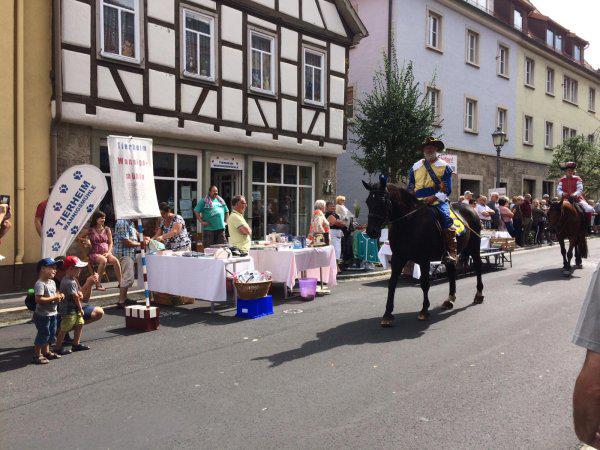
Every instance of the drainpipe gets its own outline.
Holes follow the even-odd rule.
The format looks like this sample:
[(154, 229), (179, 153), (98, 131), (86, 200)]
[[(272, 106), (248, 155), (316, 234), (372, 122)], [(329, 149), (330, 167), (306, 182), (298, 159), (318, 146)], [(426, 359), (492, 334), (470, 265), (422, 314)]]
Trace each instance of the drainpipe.
[(53, 22), (52, 26), (53, 40), (53, 86), (54, 108), (50, 131), (51, 139), (51, 147), (50, 151), (51, 163), (51, 184), (55, 183), (58, 176), (57, 162), (58, 134), (58, 125), (62, 119), (62, 74), (61, 45), (62, 38), (61, 33), (61, 0), (53, 0)]
[(25, 186), (24, 181), (25, 177), (24, 138), (25, 133), (24, 126), (24, 21), (24, 2), (15, 0), (15, 7), (17, 14), (17, 20), (16, 25), (17, 31), (16, 54), (16, 102), (15, 106), (16, 112), (16, 192), (17, 196), (16, 207), (17, 243), (15, 257), (15, 265), (23, 265), (25, 242), (25, 213), (24, 209), (25, 201)]
[(388, 0), (388, 49), (387, 51), (388, 55), (391, 55), (392, 47), (392, 35), (393, 37), (392, 29), (392, 12), (393, 0)]

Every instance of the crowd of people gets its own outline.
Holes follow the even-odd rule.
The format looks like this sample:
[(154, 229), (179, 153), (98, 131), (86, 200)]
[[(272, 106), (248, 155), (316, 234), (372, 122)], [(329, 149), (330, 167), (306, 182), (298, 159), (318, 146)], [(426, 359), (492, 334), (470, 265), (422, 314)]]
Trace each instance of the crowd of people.
[[(492, 192), (489, 200), (483, 194), (475, 198), (473, 193), (466, 190), (459, 200), (475, 209), (485, 229), (489, 229), (508, 232), (514, 238), (518, 246), (540, 245), (546, 243), (552, 245), (552, 237), (547, 228), (547, 213), (552, 202), (559, 202), (558, 197), (550, 198), (549, 194), (544, 194), (541, 199), (532, 197), (531, 194), (518, 195), (511, 198)], [(600, 203), (588, 199), (588, 204), (594, 209), (594, 213), (589, 214), (589, 225), (591, 233), (600, 234)]]

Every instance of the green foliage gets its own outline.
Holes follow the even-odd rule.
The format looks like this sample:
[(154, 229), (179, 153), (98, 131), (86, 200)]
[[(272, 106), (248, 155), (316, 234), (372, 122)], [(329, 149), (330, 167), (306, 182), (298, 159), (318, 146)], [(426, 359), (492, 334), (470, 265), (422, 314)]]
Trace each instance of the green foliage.
[(563, 176), (564, 171), (560, 168), (565, 162), (572, 161), (578, 164), (576, 172), (583, 180), (586, 194), (600, 192), (600, 143), (596, 142), (591, 142), (582, 136), (576, 136), (565, 141), (559, 146), (554, 149), (552, 162), (549, 167), (549, 176), (555, 178), (559, 178)]
[(357, 101), (358, 106), (355, 119), (350, 125), (351, 130), (356, 137), (352, 140), (360, 149), (352, 154), (352, 159), (369, 174), (380, 173), (388, 174), (391, 182), (396, 182), (407, 175), (410, 168), (423, 155), (416, 147), (434, 133), (434, 112), (427, 102), (427, 98), (414, 78), (412, 61), (400, 67), (393, 47), (391, 57), (385, 52), (383, 65), (376, 73), (373, 80), (373, 90)]

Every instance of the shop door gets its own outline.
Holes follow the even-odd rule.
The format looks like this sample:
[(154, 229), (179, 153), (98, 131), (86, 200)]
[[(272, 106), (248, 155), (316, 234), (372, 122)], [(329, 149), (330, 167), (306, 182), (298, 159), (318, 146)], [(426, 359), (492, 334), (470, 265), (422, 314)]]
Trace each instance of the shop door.
[(242, 191), (241, 187), (242, 181), (241, 171), (224, 169), (211, 169), (211, 176), (212, 184), (218, 188), (219, 194), (225, 201), (229, 209), (231, 210), (231, 199), (236, 195), (242, 195)]

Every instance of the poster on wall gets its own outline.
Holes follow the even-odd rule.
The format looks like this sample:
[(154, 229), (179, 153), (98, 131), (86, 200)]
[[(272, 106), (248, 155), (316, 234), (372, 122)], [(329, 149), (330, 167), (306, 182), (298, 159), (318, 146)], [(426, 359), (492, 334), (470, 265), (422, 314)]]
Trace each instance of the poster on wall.
[(77, 165), (65, 170), (55, 184), (49, 197), (43, 220), (42, 237), (42, 256), (53, 258), (64, 255), (79, 233), (83, 228), (108, 191), (108, 187), (105, 175), (97, 167), (90, 165)]
[(155, 187), (153, 169), (153, 143), (151, 139), (119, 136), (109, 136), (107, 140), (115, 217), (119, 219), (131, 219), (156, 217), (160, 215)]
[(437, 157), (444, 161), (449, 165), (452, 170), (453, 174), (458, 174), (458, 156), (456, 155), (445, 153), (440, 153)]
[(492, 188), (488, 190), (488, 199), (490, 199), (492, 194), (492, 193), (496, 193), (500, 196), (498, 197), (504, 197), (507, 195), (507, 191), (505, 187), (500, 187), (496, 188)]

